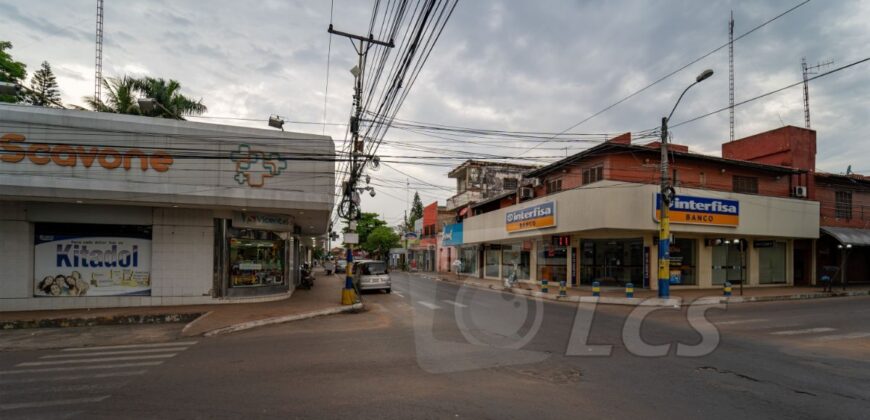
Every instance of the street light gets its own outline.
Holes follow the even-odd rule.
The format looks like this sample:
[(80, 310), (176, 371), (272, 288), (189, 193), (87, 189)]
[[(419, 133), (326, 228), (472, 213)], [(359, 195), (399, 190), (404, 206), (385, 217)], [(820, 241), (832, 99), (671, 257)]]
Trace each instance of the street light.
[(669, 115), (662, 118), (661, 135), (661, 164), (660, 217), (659, 246), (658, 294), (659, 298), (669, 298), (670, 272), (670, 255), (669, 251), (670, 245), (669, 210), (669, 206), (676, 192), (670, 185), (668, 174), (668, 160), (667, 151), (668, 123), (681, 100), (687, 91), (692, 87), (713, 75), (713, 70), (707, 69), (697, 76), (695, 82), (690, 85), (682, 92)]
[(170, 115), (174, 118), (180, 120), (184, 119), (177, 115), (173, 112), (168, 109), (162, 104), (154, 98), (140, 98), (137, 100), (140, 110), (146, 113), (151, 113), (154, 109), (159, 108)]
[[(15, 83), (5, 82), (0, 82), (0, 94), (5, 95), (18, 95), (23, 89), (32, 93), (38, 93), (23, 85)], [(61, 108), (66, 109), (66, 107), (59, 102), (53, 100), (49, 100), (50, 103)]]

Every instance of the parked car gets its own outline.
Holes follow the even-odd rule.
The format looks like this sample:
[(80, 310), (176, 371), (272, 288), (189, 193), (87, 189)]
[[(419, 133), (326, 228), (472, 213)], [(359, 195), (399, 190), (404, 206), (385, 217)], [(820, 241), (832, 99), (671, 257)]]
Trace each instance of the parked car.
[(346, 260), (337, 260), (335, 266), (335, 273), (344, 273), (346, 272), (347, 262)]
[(363, 260), (354, 263), (354, 279), (360, 291), (369, 290), (384, 290), (389, 294), (391, 291), (391, 279), (385, 262), (372, 260)]

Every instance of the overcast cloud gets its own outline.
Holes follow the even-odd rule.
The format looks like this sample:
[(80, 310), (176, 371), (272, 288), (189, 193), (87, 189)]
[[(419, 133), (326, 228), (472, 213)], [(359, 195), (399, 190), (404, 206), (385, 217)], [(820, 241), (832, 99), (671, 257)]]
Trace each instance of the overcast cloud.
[[(734, 10), (737, 36), (795, 5), (800, 1), (480, 1), (462, 0), (397, 117), (440, 124), (522, 131), (560, 132), (599, 110), (728, 41), (728, 13)], [(330, 5), (328, 0), (290, 1), (105, 1), (104, 76), (147, 75), (180, 80), (187, 95), (203, 98), (211, 116), (263, 118), (275, 113), (295, 121), (319, 122), (323, 120)], [(801, 80), (800, 59), (805, 56), (811, 64), (832, 59), (837, 67), (870, 56), (870, 2), (814, 0), (735, 43), (736, 102)], [(0, 39), (13, 41), (12, 56), (28, 65), (28, 75), (45, 59), (54, 67), (66, 104), (82, 104), (81, 97), (93, 94), (95, 1), (61, 0), (1, 1), (0, 6)], [(818, 170), (842, 173), (850, 163), (854, 169), (870, 174), (870, 140), (863, 129), (870, 116), (870, 62), (810, 83), (812, 126), (818, 131)], [(678, 122), (728, 105), (728, 52), (724, 49), (575, 129), (585, 133), (615, 133), (654, 128), (685, 86), (706, 67), (717, 73), (686, 96), (672, 121)], [(736, 109), (737, 138), (787, 125), (804, 126), (802, 90), (799, 86)], [(452, 189), (447, 168), (401, 164), (371, 174), (378, 184), (391, 183), (392, 188), (380, 187), (376, 199), (365, 198), (363, 210), (380, 212), (391, 224), (400, 220), (405, 206), (404, 173)], [(334, 37), (332, 44), (327, 121), (345, 123), (350, 109), (352, 77), (347, 70), (355, 64), (355, 54), (348, 40)], [(674, 129), (674, 141), (700, 152), (719, 154), (719, 145), (729, 138), (727, 111)], [(335, 0), (333, 20), (336, 28), (357, 34), (366, 32), (374, 1)], [(437, 199), (442, 205), (451, 192), (428, 187), (411, 179), (411, 194), (418, 188), (426, 204)], [(385, 136), (390, 142), (419, 141), (427, 138), (394, 129)], [(545, 144), (528, 156), (564, 155), (565, 151)], [(346, 127), (331, 125), (324, 130), (341, 146)], [(321, 134), (321, 125), (286, 125), (289, 130)], [(385, 144), (379, 151), (385, 155), (407, 155), (415, 152)], [(202, 119), (207, 122), (261, 126), (266, 124), (232, 120)], [(513, 155), (523, 149), (506, 149), (500, 154)], [(589, 144), (579, 144), (568, 152), (577, 151)]]

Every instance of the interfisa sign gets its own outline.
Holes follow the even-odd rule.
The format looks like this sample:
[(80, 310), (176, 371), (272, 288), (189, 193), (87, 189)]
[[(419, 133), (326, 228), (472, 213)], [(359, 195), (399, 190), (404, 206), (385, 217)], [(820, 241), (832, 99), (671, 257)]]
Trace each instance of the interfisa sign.
[(555, 201), (549, 201), (519, 210), (510, 211), (506, 213), (506, 228), (507, 232), (516, 232), (537, 229), (552, 227), (556, 226), (556, 205)]
[[(735, 227), (739, 226), (739, 201), (735, 200), (719, 199), (680, 195), (676, 195), (669, 207), (670, 211), (669, 215), (671, 223), (709, 225)], [(654, 201), (654, 219), (657, 223), (660, 219), (660, 192), (653, 195)]]

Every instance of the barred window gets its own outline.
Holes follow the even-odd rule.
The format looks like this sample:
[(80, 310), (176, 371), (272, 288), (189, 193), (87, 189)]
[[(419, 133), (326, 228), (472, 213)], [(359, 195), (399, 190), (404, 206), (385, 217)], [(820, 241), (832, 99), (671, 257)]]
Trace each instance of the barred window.
[(596, 182), (603, 180), (603, 166), (598, 166), (596, 167), (588, 168), (583, 170), (582, 175), (582, 184), (584, 185)]
[(733, 191), (737, 193), (741, 193), (758, 194), (758, 177), (751, 177), (735, 175), (733, 178)]
[(509, 190), (516, 190), (518, 187), (518, 180), (515, 178), (504, 178), (503, 181), (503, 186), (504, 190), (508, 191)]
[(847, 219), (847, 220), (852, 218), (852, 192), (848, 191), (835, 191), (835, 196), (836, 218)]

